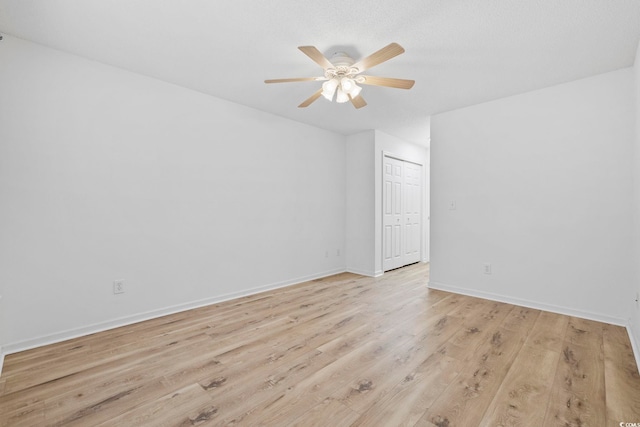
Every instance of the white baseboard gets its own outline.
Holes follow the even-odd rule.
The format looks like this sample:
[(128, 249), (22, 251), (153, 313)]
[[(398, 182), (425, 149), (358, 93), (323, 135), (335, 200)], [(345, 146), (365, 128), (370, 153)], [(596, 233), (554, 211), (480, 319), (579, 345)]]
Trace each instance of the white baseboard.
[(636, 337), (637, 337), (632, 325), (631, 320), (627, 325), (627, 330), (635, 358), (637, 368), (640, 375), (640, 342), (637, 341)]
[(375, 272), (371, 271), (357, 269), (351, 268), (347, 268), (346, 271), (347, 272), (360, 275), (363, 276), (372, 277), (376, 277), (375, 274)]
[(562, 314), (626, 327), (629, 323), (624, 319), (611, 316), (600, 313), (596, 313), (559, 306), (533, 301), (496, 294), (469, 289), (437, 282), (430, 281), (428, 285), (430, 288), (481, 298), (501, 302)]
[(344, 267), (315, 274), (266, 285), (245, 290), (172, 306), (137, 314), (122, 317), (81, 327), (58, 332), (3, 345), (4, 355), (11, 354), (26, 350), (60, 342), (67, 340), (92, 334), (164, 316), (226, 301), (293, 285), (345, 272)]

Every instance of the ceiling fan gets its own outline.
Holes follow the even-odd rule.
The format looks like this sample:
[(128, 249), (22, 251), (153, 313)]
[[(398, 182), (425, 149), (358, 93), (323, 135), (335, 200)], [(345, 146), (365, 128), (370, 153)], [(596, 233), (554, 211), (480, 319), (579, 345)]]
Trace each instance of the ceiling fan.
[(368, 105), (360, 94), (362, 89), (358, 84), (389, 87), (393, 88), (410, 89), (415, 84), (414, 80), (380, 77), (361, 75), (360, 73), (403, 53), (406, 50), (396, 43), (391, 43), (363, 59), (356, 62), (344, 52), (337, 52), (328, 60), (315, 46), (301, 46), (297, 48), (305, 54), (324, 69), (324, 77), (311, 77), (276, 79), (265, 80), (265, 83), (277, 83), (311, 81), (325, 81), (320, 89), (300, 104), (298, 108), (304, 108), (308, 106), (322, 95), (331, 102), (335, 96), (336, 103), (345, 103), (350, 101), (355, 108), (360, 108)]

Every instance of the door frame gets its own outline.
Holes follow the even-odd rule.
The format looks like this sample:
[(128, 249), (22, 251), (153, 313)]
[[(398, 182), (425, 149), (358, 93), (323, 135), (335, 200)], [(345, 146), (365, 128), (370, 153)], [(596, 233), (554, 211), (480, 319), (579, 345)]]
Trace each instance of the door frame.
[(381, 216), (381, 238), (380, 252), (377, 255), (381, 263), (381, 274), (384, 274), (384, 221), (382, 221), (384, 217), (384, 162), (386, 157), (420, 166), (422, 171), (421, 182), (420, 202), (421, 210), (420, 233), (420, 260), (422, 260), (424, 255), (423, 250), (423, 239), (425, 223), (424, 216), (424, 205), (425, 165), (414, 160), (408, 159), (385, 150), (382, 150), (379, 181), (380, 179), (380, 198), (381, 202), (379, 208), (379, 212)]

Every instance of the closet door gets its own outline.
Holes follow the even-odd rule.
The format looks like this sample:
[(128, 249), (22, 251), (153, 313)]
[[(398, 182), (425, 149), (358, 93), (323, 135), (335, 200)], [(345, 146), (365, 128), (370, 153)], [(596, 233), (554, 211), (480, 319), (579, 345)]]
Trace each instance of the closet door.
[(405, 202), (404, 206), (405, 210), (404, 221), (405, 225), (404, 254), (404, 265), (414, 263), (420, 260), (421, 237), (422, 197), (422, 166), (404, 161), (404, 175), (405, 179), (403, 189)]
[(387, 271), (420, 261), (420, 257), (422, 222), (422, 166), (385, 156), (383, 156), (383, 270)]
[(403, 233), (404, 218), (403, 205), (403, 192), (404, 178), (403, 174), (404, 166), (402, 161), (392, 158), (384, 156), (383, 169), (383, 270), (385, 271), (404, 266)]

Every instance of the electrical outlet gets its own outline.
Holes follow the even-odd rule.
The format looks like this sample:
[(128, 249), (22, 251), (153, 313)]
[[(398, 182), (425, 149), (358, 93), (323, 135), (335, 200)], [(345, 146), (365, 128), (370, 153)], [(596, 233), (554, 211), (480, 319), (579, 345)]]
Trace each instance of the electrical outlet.
[(124, 280), (115, 280), (113, 283), (113, 293), (116, 294), (121, 294), (125, 292), (124, 287)]
[(491, 264), (489, 263), (484, 263), (483, 266), (483, 270), (484, 274), (490, 275), (491, 273)]
[(340, 256), (340, 249), (337, 249), (337, 256)]
[(329, 250), (325, 251), (325, 258), (328, 258), (329, 256), (329, 251), (327, 251)]
[(449, 202), (449, 210), (456, 210), (457, 205), (455, 200), (453, 200)]

